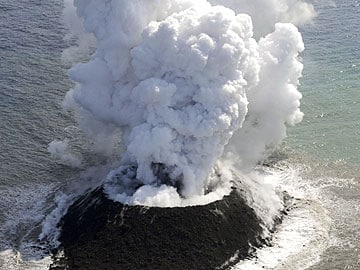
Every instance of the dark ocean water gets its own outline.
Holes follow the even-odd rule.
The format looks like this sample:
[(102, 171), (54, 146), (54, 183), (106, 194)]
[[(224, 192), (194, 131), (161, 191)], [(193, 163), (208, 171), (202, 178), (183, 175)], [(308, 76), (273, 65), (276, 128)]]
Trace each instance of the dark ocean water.
[(61, 24), (62, 6), (58, 1), (49, 1), (45, 2), (31, 1), (2, 1), (0, 8), (1, 15), (0, 24), (0, 79), (1, 139), (0, 143), (1, 151), (0, 160), (2, 184), (13, 185), (23, 183), (47, 181), (55, 177), (56, 164), (50, 160), (46, 149), (50, 138), (62, 132), (67, 120), (61, 112), (60, 102), (69, 86), (66, 76), (66, 69), (61, 63), (60, 54), (66, 46), (63, 40), (65, 32)]
[[(251, 264), (252, 269), (306, 269), (360, 269), (360, 200), (359, 196), (360, 188), (359, 168), (360, 160), (360, 15), (360, 2), (352, 0), (336, 1), (332, 4), (317, 4), (318, 15), (313, 24), (301, 28), (306, 49), (302, 56), (305, 67), (301, 90), (303, 94), (302, 107), (305, 117), (302, 123), (291, 129), (283, 150), (288, 156), (287, 165), (295, 172), (285, 186), (294, 188), (296, 194), (300, 192), (310, 205), (303, 213), (304, 222), (295, 222), (299, 227), (292, 228), (290, 220), (278, 237), (279, 245), (286, 244), (284, 249), (289, 252), (289, 259), (283, 264), (277, 264), (270, 259), (276, 253), (276, 249), (265, 254), (261, 262)], [(61, 53), (72, 44), (63, 40), (67, 32), (62, 23), (63, 2), (53, 0), (45, 1), (25, 0), (12, 1), (1, 0), (0, 7), (0, 269), (46, 269), (49, 259), (41, 259), (43, 247), (35, 244), (37, 236), (41, 229), (40, 225), (45, 216), (54, 205), (54, 195), (63, 184), (79, 176), (80, 171), (63, 165), (52, 159), (47, 150), (48, 145), (53, 139), (73, 138), (75, 147), (82, 145), (77, 137), (78, 133), (72, 117), (62, 111), (61, 103), (71, 84), (67, 76), (68, 66), (61, 61)], [(296, 240), (297, 231), (304, 232), (303, 242), (309, 243), (308, 247), (296, 249), (292, 254), (291, 242)], [(306, 215), (314, 217), (316, 229), (306, 232)], [(287, 234), (293, 238), (281, 241)], [(315, 241), (306, 241), (312, 236)], [(92, 165), (97, 162), (89, 161)]]

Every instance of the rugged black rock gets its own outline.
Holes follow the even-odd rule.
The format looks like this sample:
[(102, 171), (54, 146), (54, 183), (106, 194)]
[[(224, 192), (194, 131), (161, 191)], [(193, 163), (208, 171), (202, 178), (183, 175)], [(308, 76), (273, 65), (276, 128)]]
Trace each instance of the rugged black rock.
[(61, 230), (60, 243), (64, 256), (51, 266), (50, 270), (67, 269), (102, 270), (152, 269), (156, 270), (167, 269), (188, 269), (195, 270), (224, 269), (244, 258), (250, 256), (252, 247), (263, 244), (261, 223), (254, 211), (245, 202), (238, 191), (234, 188), (232, 192), (221, 200), (202, 206), (166, 208), (135, 206), (130, 206), (109, 200), (103, 192), (103, 188), (99, 187), (78, 198), (70, 207), (67, 213), (60, 222)]

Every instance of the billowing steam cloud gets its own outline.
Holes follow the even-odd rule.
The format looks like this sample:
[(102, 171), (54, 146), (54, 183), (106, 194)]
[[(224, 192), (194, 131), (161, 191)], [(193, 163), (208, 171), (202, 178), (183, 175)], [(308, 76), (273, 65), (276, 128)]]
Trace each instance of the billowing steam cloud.
[(85, 32), (94, 34), (98, 47), (88, 63), (76, 65), (69, 73), (71, 79), (76, 82), (76, 87), (67, 93), (64, 103), (65, 107), (75, 109), (79, 116), (80, 125), (88, 136), (101, 140), (111, 141), (112, 134), (121, 129), (125, 151), (121, 156), (122, 167), (109, 173), (107, 181), (108, 190), (115, 199), (132, 203), (158, 204), (165, 200), (170, 205), (182, 204), (180, 197), (189, 199), (203, 195), (225, 181), (216, 163), (225, 154), (232, 153), (243, 166), (252, 164), (262, 157), (268, 147), (278, 144), (285, 136), (285, 124), (294, 124), (302, 120), (302, 114), (299, 109), (301, 95), (297, 90), (302, 67), (297, 58), (299, 52), (303, 50), (301, 35), (293, 24), (280, 22), (304, 23), (315, 15), (312, 6), (301, 1), (288, 0), (123, 0), (74, 0), (77, 14), (82, 20)]

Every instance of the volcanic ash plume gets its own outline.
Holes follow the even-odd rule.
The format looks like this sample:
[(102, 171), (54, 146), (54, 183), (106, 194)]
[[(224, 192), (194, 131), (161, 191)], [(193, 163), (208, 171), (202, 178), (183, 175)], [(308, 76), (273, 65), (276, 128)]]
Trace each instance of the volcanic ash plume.
[[(172, 205), (181, 204), (181, 198), (191, 199), (214, 191), (218, 185), (227, 186), (226, 173), (222, 172), (218, 162), (224, 155), (224, 151), (233, 153), (242, 164), (252, 163), (262, 156), (268, 146), (279, 143), (285, 135), (285, 123), (294, 124), (301, 121), (302, 114), (299, 110), (300, 94), (297, 90), (298, 80), (301, 75), (302, 66), (297, 59), (298, 52), (304, 49), (301, 36), (294, 25), (287, 23), (273, 24), (277, 21), (286, 21), (291, 13), (293, 22), (301, 23), (313, 16), (312, 6), (299, 1), (273, 1), (133, 0), (114, 1), (86, 0), (74, 0), (77, 14), (82, 20), (85, 31), (94, 35), (98, 46), (88, 63), (75, 65), (70, 71), (70, 78), (76, 82), (76, 87), (67, 93), (64, 104), (78, 113), (80, 125), (88, 136), (104, 140), (121, 130), (125, 152), (121, 154), (121, 167), (109, 173), (106, 186), (112, 197), (123, 202), (151, 204), (151, 200)], [(265, 16), (258, 16), (258, 10), (267, 10), (260, 12)], [(251, 16), (255, 16), (254, 29)], [(254, 37), (264, 36), (257, 41)]]

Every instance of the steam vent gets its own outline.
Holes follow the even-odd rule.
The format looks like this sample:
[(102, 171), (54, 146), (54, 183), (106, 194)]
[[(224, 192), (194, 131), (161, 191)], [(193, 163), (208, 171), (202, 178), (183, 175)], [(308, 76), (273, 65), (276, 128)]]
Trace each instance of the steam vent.
[(221, 200), (205, 205), (197, 206), (166, 208), (137, 206), (129, 206), (108, 199), (101, 186), (78, 198), (70, 207), (67, 213), (60, 222), (61, 230), (59, 253), (64, 253), (61, 257), (57, 258), (49, 270), (71, 269), (102, 270), (135, 270), (147, 269), (156, 270), (167, 269), (175, 270), (226, 269), (233, 264), (251, 255), (251, 247), (258, 246), (263, 242), (261, 238), (262, 228), (259, 220), (252, 209), (248, 206), (240, 195), (236, 188)]

